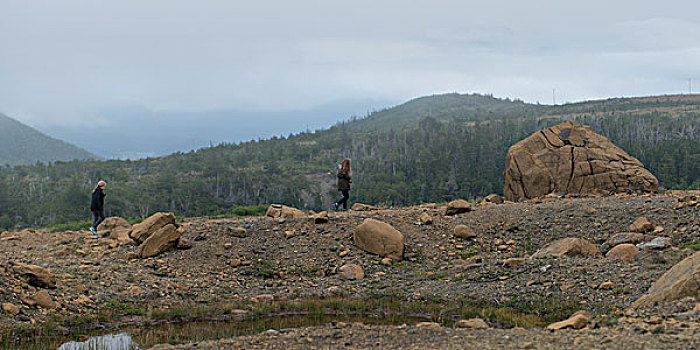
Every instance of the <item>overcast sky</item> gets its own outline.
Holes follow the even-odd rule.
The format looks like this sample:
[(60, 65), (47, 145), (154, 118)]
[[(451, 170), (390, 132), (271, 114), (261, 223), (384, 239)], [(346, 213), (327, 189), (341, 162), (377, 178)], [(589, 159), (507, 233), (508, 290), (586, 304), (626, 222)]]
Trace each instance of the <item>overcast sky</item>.
[(0, 0), (0, 112), (32, 125), (89, 126), (117, 123), (118, 116), (103, 117), (99, 111), (145, 108), (150, 110), (186, 112), (229, 109), (273, 112), (311, 109), (347, 100), (403, 101), (420, 96), (444, 92), (481, 93), (552, 104), (552, 89), (556, 90), (557, 103), (620, 96), (688, 93), (688, 79), (693, 77), (700, 92), (700, 1), (522, 1), (361, 0), (347, 1), (267, 1), (159, 0), (63, 1)]

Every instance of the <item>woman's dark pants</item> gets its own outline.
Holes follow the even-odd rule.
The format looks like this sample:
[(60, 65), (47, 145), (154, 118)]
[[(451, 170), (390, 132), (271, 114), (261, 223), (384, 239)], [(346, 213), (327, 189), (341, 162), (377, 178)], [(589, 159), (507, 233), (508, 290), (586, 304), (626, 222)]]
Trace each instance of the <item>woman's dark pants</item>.
[(349, 191), (347, 190), (341, 190), (341, 192), (343, 196), (337, 203), (338, 206), (343, 205), (343, 209), (347, 210), (347, 204), (349, 197)]
[(104, 212), (104, 210), (94, 210), (92, 211), (93, 217), (93, 227), (96, 231), (98, 225), (105, 219)]

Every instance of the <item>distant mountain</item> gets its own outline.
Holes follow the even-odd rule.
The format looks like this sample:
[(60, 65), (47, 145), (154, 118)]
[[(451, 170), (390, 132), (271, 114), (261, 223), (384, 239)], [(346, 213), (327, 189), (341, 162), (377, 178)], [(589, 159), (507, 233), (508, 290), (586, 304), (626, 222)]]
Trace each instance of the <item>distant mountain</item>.
[[(539, 105), (481, 95), (447, 94), (418, 98), (395, 107), (375, 112), (363, 118), (352, 118), (327, 129), (238, 143), (226, 143), (185, 153), (179, 152), (168, 156), (128, 161), (77, 161), (17, 168), (0, 168), (0, 205), (0, 227), (42, 225), (88, 219), (89, 194), (97, 179), (108, 180), (107, 216), (144, 217), (156, 211), (170, 211), (179, 216), (230, 215), (242, 206), (262, 205), (278, 203), (317, 210), (328, 209), (339, 196), (335, 186), (335, 166), (345, 157), (352, 158), (353, 182), (350, 201), (386, 206), (401, 206), (429, 202), (443, 202), (458, 198), (472, 199), (503, 191), (506, 153), (509, 147), (538, 130), (570, 120), (589, 126), (643, 163), (666, 188), (700, 189), (700, 95), (685, 95), (614, 99), (562, 105)], [(40, 186), (50, 180), (51, 186)]]
[(62, 160), (64, 161), (77, 159), (82, 160), (97, 159), (96, 156), (82, 149), (63, 141), (52, 138), (3, 114), (0, 114), (0, 165), (20, 165), (33, 164), (37, 162), (49, 162)]
[(353, 115), (366, 116), (376, 106), (392, 105), (392, 103), (374, 100), (356, 99), (357, 100), (335, 101), (328, 104), (305, 109), (276, 111), (240, 110), (232, 109), (193, 111), (163, 111), (153, 110), (143, 107), (134, 107), (93, 111), (87, 119), (93, 118), (101, 121), (95, 125), (73, 126), (55, 126), (38, 127), (41, 131), (79, 146), (106, 158), (133, 159), (162, 156), (176, 152), (184, 152), (225, 142), (236, 142), (267, 138), (329, 127), (339, 121)]

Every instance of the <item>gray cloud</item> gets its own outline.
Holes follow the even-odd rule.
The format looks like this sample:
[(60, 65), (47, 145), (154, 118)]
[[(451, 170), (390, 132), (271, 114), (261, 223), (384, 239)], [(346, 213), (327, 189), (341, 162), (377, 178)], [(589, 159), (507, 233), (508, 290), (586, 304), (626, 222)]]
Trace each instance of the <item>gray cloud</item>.
[(556, 88), (558, 102), (610, 97), (687, 92), (687, 78), (700, 79), (700, 22), (696, 19), (700, 4), (689, 1), (592, 1), (572, 3), (565, 1), (356, 1), (343, 3), (331, 1), (182, 1), (166, 0), (136, 1), (0, 1), (0, 111), (33, 125), (90, 126), (119, 123), (119, 116), (101, 117), (96, 111), (119, 110), (136, 106), (156, 111), (200, 111), (228, 109), (271, 112), (311, 109), (341, 100), (401, 101), (427, 94), (446, 92), (479, 92), (550, 104), (552, 88)]

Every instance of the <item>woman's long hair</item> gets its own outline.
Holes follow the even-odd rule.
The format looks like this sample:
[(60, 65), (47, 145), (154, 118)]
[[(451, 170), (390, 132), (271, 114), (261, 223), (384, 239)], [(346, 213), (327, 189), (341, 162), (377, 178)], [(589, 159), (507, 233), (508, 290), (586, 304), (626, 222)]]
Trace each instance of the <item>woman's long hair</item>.
[(351, 167), (351, 162), (349, 158), (345, 158), (341, 163), (341, 167), (339, 171), (340, 172), (345, 174), (350, 175), (352, 174)]

